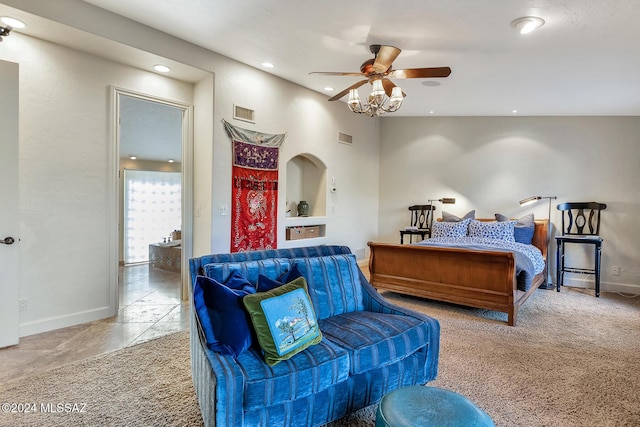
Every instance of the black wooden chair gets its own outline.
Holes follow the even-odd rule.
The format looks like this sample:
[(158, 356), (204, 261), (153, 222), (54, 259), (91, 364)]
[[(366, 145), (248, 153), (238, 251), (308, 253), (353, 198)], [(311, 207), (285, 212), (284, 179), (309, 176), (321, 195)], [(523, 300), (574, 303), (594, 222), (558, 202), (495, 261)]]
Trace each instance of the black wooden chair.
[(431, 231), (430, 226), (432, 219), (434, 209), (435, 211), (435, 206), (429, 204), (427, 205), (413, 205), (408, 208), (411, 214), (410, 227), (400, 231), (400, 243), (403, 244), (405, 235), (409, 235), (409, 242), (412, 243), (413, 236), (419, 236), (421, 241), (431, 236)]
[[(606, 209), (607, 205), (595, 202), (571, 202), (559, 204), (556, 208), (562, 212), (562, 236), (555, 236), (557, 247), (556, 253), (557, 269), (557, 290), (559, 293), (563, 282), (565, 272), (585, 274), (594, 274), (595, 278), (595, 296), (599, 298), (600, 290), (600, 276), (601, 250), (603, 239), (599, 236), (600, 224), (600, 214), (602, 210)], [(567, 243), (578, 244), (586, 244), (593, 245), (594, 249), (594, 264), (593, 268), (580, 268), (567, 266), (565, 263), (565, 247)]]

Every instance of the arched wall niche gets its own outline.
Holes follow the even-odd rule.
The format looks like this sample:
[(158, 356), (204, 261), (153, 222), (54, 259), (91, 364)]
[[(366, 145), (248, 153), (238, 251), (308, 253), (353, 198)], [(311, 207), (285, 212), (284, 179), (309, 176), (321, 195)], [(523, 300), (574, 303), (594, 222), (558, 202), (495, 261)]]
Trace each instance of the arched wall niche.
[(297, 206), (300, 201), (305, 200), (309, 205), (309, 216), (326, 216), (327, 212), (327, 180), (326, 176), (327, 172), (327, 167), (317, 156), (307, 153), (297, 155), (288, 161), (286, 167), (286, 205), (291, 217), (297, 216)]

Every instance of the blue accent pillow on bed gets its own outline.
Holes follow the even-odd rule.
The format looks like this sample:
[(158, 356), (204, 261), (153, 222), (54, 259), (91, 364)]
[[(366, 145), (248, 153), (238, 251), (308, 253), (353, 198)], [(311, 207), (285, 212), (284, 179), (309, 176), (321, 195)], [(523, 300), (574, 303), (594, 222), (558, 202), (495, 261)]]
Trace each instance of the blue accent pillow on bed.
[(470, 219), (466, 219), (458, 222), (446, 222), (438, 221), (433, 223), (432, 237), (465, 237), (467, 234), (468, 225), (471, 220)]
[[(514, 238), (516, 242), (529, 245), (532, 244), (532, 239), (534, 234), (535, 228), (534, 214), (532, 213), (519, 218), (516, 224), (514, 230)], [(504, 215), (497, 213), (495, 215), (496, 220), (500, 222), (509, 221), (511, 219)]]
[(469, 224), (468, 231), (469, 229), (469, 237), (479, 237), (515, 242), (514, 235), (514, 227), (517, 221), (515, 220), (511, 221), (497, 222), (492, 221), (488, 222), (473, 220)]
[(197, 276), (193, 291), (194, 304), (202, 330), (205, 336), (206, 343), (208, 348), (219, 353), (236, 357), (251, 347), (253, 330), (249, 316), (245, 309), (242, 301), (244, 296), (251, 294), (243, 289), (232, 289), (211, 278), (204, 276)]

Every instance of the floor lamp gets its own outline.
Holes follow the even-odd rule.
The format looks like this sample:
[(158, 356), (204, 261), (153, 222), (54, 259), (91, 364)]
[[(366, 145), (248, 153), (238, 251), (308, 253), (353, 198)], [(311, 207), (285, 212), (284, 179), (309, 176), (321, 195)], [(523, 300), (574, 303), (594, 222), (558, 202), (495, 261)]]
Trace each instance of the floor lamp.
[(553, 284), (551, 280), (549, 280), (550, 275), (549, 262), (550, 252), (551, 230), (551, 222), (550, 218), (551, 210), (551, 201), (558, 198), (555, 196), (532, 196), (519, 201), (519, 204), (522, 206), (530, 205), (542, 199), (548, 199), (548, 221), (549, 219), (547, 242), (547, 252), (545, 260), (546, 275), (547, 275), (545, 283), (539, 286), (539, 288), (544, 289), (552, 289), (554, 288)]
[[(432, 205), (432, 202), (438, 201), (444, 204), (455, 204), (456, 200), (455, 198), (441, 198), (439, 199), (429, 199), (428, 201), (429, 205)], [(431, 213), (431, 217), (429, 225), (430, 234), (433, 230), (432, 226), (434, 217), (434, 213), (432, 211)]]

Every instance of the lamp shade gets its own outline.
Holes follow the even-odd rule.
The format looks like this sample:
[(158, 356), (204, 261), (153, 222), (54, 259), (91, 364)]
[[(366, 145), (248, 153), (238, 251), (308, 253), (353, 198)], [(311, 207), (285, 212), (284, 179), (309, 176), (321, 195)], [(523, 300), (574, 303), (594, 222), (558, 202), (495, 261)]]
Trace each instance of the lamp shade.
[(541, 199), (541, 196), (532, 196), (527, 198), (526, 198), (519, 201), (519, 204), (522, 206), (528, 205), (533, 203)]

